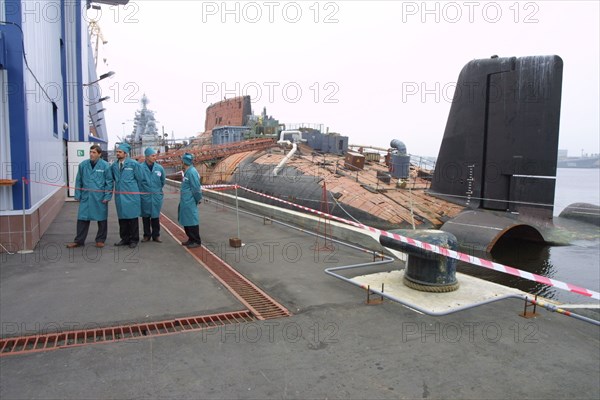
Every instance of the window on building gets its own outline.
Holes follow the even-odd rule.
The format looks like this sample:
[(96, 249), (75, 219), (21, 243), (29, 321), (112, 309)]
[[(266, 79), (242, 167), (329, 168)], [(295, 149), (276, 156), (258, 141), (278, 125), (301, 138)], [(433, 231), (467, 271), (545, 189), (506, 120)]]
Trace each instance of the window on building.
[(53, 124), (53, 133), (54, 137), (58, 137), (58, 108), (56, 104), (57, 103), (52, 102), (52, 106)]

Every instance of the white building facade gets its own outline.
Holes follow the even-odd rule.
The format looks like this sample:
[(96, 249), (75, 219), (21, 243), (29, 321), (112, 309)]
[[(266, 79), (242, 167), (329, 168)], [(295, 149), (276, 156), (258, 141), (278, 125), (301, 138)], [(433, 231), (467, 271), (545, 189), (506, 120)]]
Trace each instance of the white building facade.
[(69, 166), (67, 143), (71, 141), (95, 143), (106, 149), (107, 141), (105, 120), (95, 123), (102, 106), (91, 49), (86, 11), (92, 4), (85, 0), (0, 0), (0, 236), (0, 252), (33, 248), (60, 210), (65, 200), (69, 175), (76, 172), (76, 166)]

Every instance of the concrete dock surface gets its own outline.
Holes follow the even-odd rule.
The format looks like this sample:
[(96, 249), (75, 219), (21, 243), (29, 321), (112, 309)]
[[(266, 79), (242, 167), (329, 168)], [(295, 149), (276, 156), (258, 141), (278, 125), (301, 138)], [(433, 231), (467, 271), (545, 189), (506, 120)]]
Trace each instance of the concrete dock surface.
[[(0, 356), (0, 399), (127, 399), (134, 398), (219, 399), (442, 399), (600, 399), (600, 327), (538, 308), (538, 317), (527, 319), (519, 316), (525, 304), (517, 300), (504, 300), (440, 317), (427, 316), (385, 299), (382, 304), (366, 304), (366, 291), (325, 274), (325, 268), (373, 261), (372, 254), (336, 244), (333, 251), (318, 251), (321, 239), (263, 217), (241, 213), (214, 202), (204, 202), (199, 206), (202, 244), (289, 311), (291, 316), (217, 326), (201, 330), (29, 353)], [(92, 222), (86, 247), (67, 250), (64, 245), (74, 239), (78, 203), (67, 202), (32, 254), (0, 254), (0, 317), (2, 338), (60, 331), (139, 323), (244, 310), (248, 307), (206, 269), (194, 254), (163, 229), (162, 243), (146, 242), (133, 249), (112, 246), (119, 240), (114, 204), (110, 203), (108, 246), (99, 250), (92, 245), (97, 226)], [(176, 222), (178, 197), (167, 194), (163, 210), (164, 216)], [(245, 245), (237, 249), (229, 246), (229, 238), (240, 237)], [(400, 262), (386, 266), (390, 271), (402, 267)]]

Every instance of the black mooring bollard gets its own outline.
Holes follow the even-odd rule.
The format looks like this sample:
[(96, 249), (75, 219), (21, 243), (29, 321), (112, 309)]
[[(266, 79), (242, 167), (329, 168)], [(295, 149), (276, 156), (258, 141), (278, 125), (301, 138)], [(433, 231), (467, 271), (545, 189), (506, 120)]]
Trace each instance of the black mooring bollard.
[[(391, 248), (408, 254), (404, 279), (404, 283), (413, 289), (431, 292), (449, 292), (458, 289), (459, 284), (456, 278), (456, 268), (457, 260), (440, 255), (414, 246), (386, 236), (380, 235), (380, 242), (383, 246)], [(452, 233), (436, 230), (421, 230), (397, 229), (389, 232), (452, 250), (458, 250), (458, 243), (456, 238)]]

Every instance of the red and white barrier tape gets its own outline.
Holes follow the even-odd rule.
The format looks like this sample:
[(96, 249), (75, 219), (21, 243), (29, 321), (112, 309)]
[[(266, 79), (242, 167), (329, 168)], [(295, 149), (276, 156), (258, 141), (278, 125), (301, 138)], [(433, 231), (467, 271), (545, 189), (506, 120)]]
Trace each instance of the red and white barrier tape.
[(176, 191), (170, 192), (171, 191), (155, 192), (136, 192), (107, 190), (97, 189), (79, 188), (66, 185), (49, 183), (50, 182), (41, 182), (30, 180), (25, 180), (26, 183), (35, 183), (44, 185), (57, 187), (61, 188), (79, 190), (77, 191), (100, 192), (104, 193), (109, 192), (115, 194), (161, 194), (159, 193), (166, 194), (178, 194), (180, 191)]
[(216, 184), (212, 185), (202, 185), (202, 189), (213, 190), (220, 190), (235, 189), (236, 187), (241, 188), (240, 186), (228, 184)]
[[(408, 244), (418, 248), (475, 265), (501, 272), (539, 283), (575, 293), (598, 300), (600, 300), (600, 293), (574, 285), (532, 273), (463, 253), (416, 240), (411, 238), (375, 228), (316, 210), (272, 196), (243, 187), (237, 185), (223, 184), (216, 185), (205, 185), (201, 188), (208, 190), (225, 190), (238, 188), (254, 194), (279, 202), (334, 220), (366, 230), (379, 235), (383, 235)], [(32, 181), (26, 181), (26, 183), (30, 182), (68, 188), (69, 186)], [(153, 194), (146, 192), (115, 192), (113, 193), (132, 194)], [(80, 189), (74, 188), (78, 190), (104, 191), (102, 190)], [(165, 192), (166, 194), (179, 192)]]
[[(524, 271), (508, 266), (463, 253), (416, 240), (408, 237), (375, 228), (316, 210), (252, 190), (244, 187), (238, 186), (242, 190), (316, 214), (354, 226), (377, 234), (386, 236), (394, 239), (428, 251), (475, 265), (501, 272), (539, 283), (575, 293), (598, 300), (600, 300), (600, 293), (571, 284), (539, 275)], [(236, 185), (228, 185), (233, 189)]]
[[(72, 189), (81, 191), (96, 192), (109, 192), (115, 194), (161, 194), (179, 194), (179, 191), (148, 192), (120, 191), (107, 190), (97, 189), (79, 188), (61, 184), (56, 184), (48, 182), (42, 182), (25, 179), (24, 180), (26, 184), (33, 183), (62, 188), (68, 189)], [(219, 184), (221, 185), (206, 185), (202, 186), (203, 189), (220, 190), (225, 190), (235, 188), (235, 185)]]

